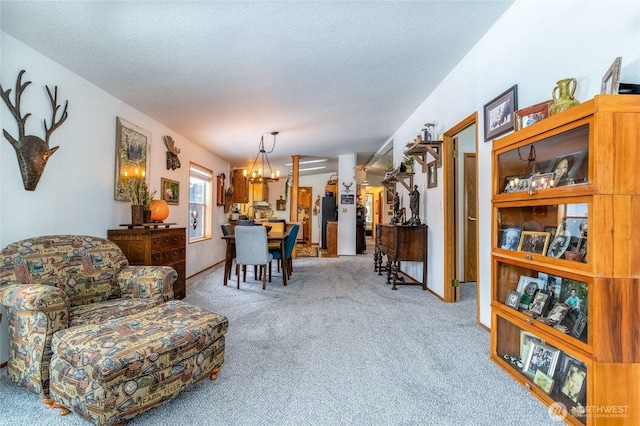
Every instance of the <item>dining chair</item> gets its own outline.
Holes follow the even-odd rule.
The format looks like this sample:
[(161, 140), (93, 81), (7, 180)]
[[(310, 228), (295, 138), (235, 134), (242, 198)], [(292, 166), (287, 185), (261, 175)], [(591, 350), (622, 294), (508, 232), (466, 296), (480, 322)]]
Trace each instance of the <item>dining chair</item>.
[[(227, 254), (225, 258), (225, 279), (224, 283), (226, 284), (228, 279), (230, 279), (231, 275), (233, 259), (235, 259), (235, 243), (231, 242), (227, 242)], [(234, 227), (230, 223), (221, 224), (222, 233), (224, 236), (233, 235), (234, 233)]]
[(295, 245), (299, 228), (299, 224), (293, 224), (286, 238), (284, 244), (285, 258), (283, 261), (280, 248), (274, 249), (269, 250), (273, 257), (273, 259), (278, 259), (278, 272), (281, 262), (282, 266), (283, 273), (286, 273), (288, 278), (290, 278), (292, 271), (292, 252)]
[[(255, 270), (259, 266), (262, 279), (262, 285), (263, 291), (266, 287), (266, 279), (267, 271), (266, 267), (270, 266), (273, 256), (268, 250), (267, 239), (267, 229), (263, 226), (236, 226), (235, 231), (236, 261), (237, 288), (240, 289), (240, 266), (244, 267), (243, 281), (246, 281), (246, 265), (253, 265)], [(269, 270), (269, 280), (271, 281), (270, 267)]]

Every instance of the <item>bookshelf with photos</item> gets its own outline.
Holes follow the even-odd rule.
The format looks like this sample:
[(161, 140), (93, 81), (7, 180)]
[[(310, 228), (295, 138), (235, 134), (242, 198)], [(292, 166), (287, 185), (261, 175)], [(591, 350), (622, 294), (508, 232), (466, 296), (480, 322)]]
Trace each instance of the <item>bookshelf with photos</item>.
[(633, 260), (640, 257), (640, 243), (630, 235), (634, 219), (640, 217), (640, 181), (634, 178), (640, 159), (640, 97), (627, 95), (599, 95), (591, 100), (495, 141), (493, 148), (492, 316), (491, 358), (568, 423), (578, 425), (639, 424), (640, 419), (640, 343), (634, 336), (640, 335), (637, 302), (640, 298), (640, 263)]

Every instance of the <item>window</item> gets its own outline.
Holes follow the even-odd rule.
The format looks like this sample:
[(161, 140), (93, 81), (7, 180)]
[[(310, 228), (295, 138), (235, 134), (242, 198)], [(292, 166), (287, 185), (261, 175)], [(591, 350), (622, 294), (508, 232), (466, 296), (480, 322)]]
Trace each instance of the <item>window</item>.
[(212, 171), (205, 168), (194, 163), (190, 163), (190, 186), (189, 229), (189, 242), (192, 242), (201, 240), (211, 238), (212, 208), (211, 204), (212, 196), (212, 187), (213, 175)]

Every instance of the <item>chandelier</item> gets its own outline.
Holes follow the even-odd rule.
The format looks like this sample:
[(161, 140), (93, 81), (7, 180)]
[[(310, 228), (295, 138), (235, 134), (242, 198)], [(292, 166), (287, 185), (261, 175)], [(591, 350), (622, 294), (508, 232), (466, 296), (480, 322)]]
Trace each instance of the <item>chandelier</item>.
[[(275, 131), (270, 133), (274, 138), (271, 150), (267, 152), (264, 147), (264, 134), (261, 138), (259, 145), (259, 151), (248, 174), (246, 170), (244, 170), (244, 177), (250, 184), (259, 184), (265, 182), (271, 182), (278, 181), (280, 174), (279, 169), (274, 173), (272, 170), (267, 154), (272, 153), (275, 147), (276, 140), (276, 136), (279, 132)], [(262, 167), (259, 166), (258, 160), (261, 156)], [(268, 175), (265, 166), (265, 162), (269, 169), (269, 173)], [(255, 168), (257, 164), (259, 168)]]

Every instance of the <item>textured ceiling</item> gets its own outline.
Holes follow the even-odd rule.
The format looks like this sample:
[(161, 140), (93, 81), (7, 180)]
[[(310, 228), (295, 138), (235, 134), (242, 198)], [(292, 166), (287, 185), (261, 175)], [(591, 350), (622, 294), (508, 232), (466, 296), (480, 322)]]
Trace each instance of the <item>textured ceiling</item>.
[(183, 136), (207, 148), (237, 166), (253, 163), (262, 134), (269, 150), (271, 141), (270, 131), (280, 131), (274, 152), (268, 156), (275, 168), (280, 168), (292, 155), (332, 157), (357, 152), (360, 166), (383, 146), (407, 118), (511, 5), (511, 1), (475, 1), (374, 2), (370, 1), (275, 2), (115, 1), (0, 1), (2, 30)]

